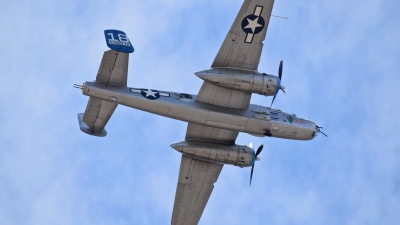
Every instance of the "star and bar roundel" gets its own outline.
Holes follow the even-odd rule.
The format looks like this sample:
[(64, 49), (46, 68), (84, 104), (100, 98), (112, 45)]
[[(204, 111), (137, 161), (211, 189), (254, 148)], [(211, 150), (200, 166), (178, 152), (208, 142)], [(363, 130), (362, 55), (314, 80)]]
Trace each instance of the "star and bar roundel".
[(255, 9), (253, 14), (246, 16), (242, 21), (241, 26), (243, 31), (247, 34), (244, 42), (247, 43), (252, 43), (254, 36), (259, 33), (264, 29), (265, 25), (265, 21), (263, 17), (261, 17), (261, 15), (263, 8), (264, 7), (256, 5)]
[(156, 90), (148, 89), (141, 89), (131, 88), (131, 92), (135, 93), (139, 93), (144, 97), (147, 99), (151, 100), (155, 100), (159, 98), (160, 98), (160, 96), (166, 97), (170, 97), (170, 94), (168, 93), (161, 92)]

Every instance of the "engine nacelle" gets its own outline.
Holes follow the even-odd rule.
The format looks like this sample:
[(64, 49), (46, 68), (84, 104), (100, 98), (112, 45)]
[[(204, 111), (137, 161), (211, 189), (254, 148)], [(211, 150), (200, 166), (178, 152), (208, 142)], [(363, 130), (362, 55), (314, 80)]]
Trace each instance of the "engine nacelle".
[(267, 96), (273, 96), (277, 93), (277, 89), (279, 85), (279, 78), (275, 76), (257, 72), (255, 71), (243, 70), (224, 68), (212, 68), (212, 69), (200, 71), (195, 73), (195, 75), (204, 80), (217, 86), (240, 91), (246, 92), (255, 93)]
[(245, 146), (233, 145), (227, 145), (207, 142), (195, 141), (184, 141), (172, 144), (171, 143), (171, 147), (180, 152), (205, 161), (228, 164), (241, 167), (245, 167), (252, 166), (255, 160), (255, 153), (253, 149), (249, 147)]

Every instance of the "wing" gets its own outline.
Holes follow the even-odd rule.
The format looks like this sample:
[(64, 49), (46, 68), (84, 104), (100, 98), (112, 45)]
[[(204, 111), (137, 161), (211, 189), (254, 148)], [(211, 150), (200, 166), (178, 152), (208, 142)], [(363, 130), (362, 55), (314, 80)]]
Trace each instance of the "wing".
[[(261, 53), (269, 22), (274, 2), (274, 0), (245, 0), (236, 18), (223, 43), (211, 67), (227, 67), (239, 69), (253, 70), (257, 70), (259, 64)], [(208, 82), (204, 82), (197, 96), (196, 101), (229, 108), (244, 109), (248, 108), (252, 94), (216, 86)]]
[(97, 82), (99, 82), (117, 86), (127, 86), (127, 76), (128, 70), (129, 54), (127, 53), (120, 52), (113, 50), (105, 51), (102, 59), (96, 79)]
[[(182, 155), (181, 163), (176, 193), (171, 224), (180, 224), (184, 225), (189, 224), (198, 224), (198, 223), (206, 205), (223, 166), (222, 164), (213, 163), (191, 158), (185, 155)], [(194, 140), (214, 142), (225, 143), (227, 144), (234, 143), (238, 135), (238, 131), (232, 131), (215, 128), (189, 123), (185, 140)]]
[(222, 169), (223, 165), (215, 163), (207, 162), (189, 157), (185, 155), (182, 155), (181, 163), (175, 199), (171, 223), (173, 225), (197, 225), (206, 205), (216, 182)]
[[(274, 1), (275, 0), (245, 0), (211, 67), (229, 67), (238, 69), (257, 70), (266, 33)], [(191, 158), (182, 154), (182, 158), (171, 224), (197, 224), (205, 207), (220, 173), (223, 165)], [(244, 109), (248, 108), (252, 94), (216, 86), (208, 82), (204, 82), (196, 98), (196, 101), (223, 107), (239, 109)], [(238, 136), (238, 132), (189, 123), (185, 139), (229, 144), (233, 144)]]
[(236, 18), (223, 43), (211, 67), (227, 67), (253, 70), (257, 70), (267, 30), (274, 2), (274, 0), (245, 0)]
[[(190, 158), (190, 156), (182, 155), (181, 165), (176, 193), (172, 217), (171, 224), (176, 225), (185, 225), (198, 224), (198, 223), (206, 205), (223, 166), (222, 164), (207, 162), (197, 159)], [(187, 131), (185, 139), (188, 140), (192, 140), (212, 142), (227, 144), (234, 144), (239, 132), (237, 131), (226, 130), (192, 123), (188, 123)], [(248, 107), (250, 96), (249, 98), (241, 101), (242, 106)], [(202, 88), (200, 93), (209, 93)], [(219, 98), (208, 97), (212, 100)], [(203, 87), (208, 83), (204, 82)], [(236, 92), (240, 94), (244, 92)], [(220, 101), (223, 103), (224, 99)]]

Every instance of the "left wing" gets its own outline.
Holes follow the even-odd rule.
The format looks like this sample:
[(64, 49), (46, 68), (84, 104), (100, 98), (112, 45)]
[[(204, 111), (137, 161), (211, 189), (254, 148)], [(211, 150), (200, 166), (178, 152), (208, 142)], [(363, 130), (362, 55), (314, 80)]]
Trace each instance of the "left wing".
[(181, 163), (173, 211), (171, 222), (172, 225), (197, 225), (206, 205), (216, 182), (222, 169), (223, 165), (192, 158), (186, 155), (182, 155)]

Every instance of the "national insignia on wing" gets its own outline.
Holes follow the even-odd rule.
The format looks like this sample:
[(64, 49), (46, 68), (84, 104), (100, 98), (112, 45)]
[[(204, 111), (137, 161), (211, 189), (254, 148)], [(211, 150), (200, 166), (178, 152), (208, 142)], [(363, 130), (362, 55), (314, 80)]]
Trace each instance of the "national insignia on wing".
[(252, 43), (254, 36), (259, 33), (264, 29), (265, 25), (265, 21), (261, 14), (263, 7), (257, 5), (255, 8), (254, 13), (245, 17), (242, 21), (241, 26), (243, 31), (247, 34), (244, 42), (247, 43)]

